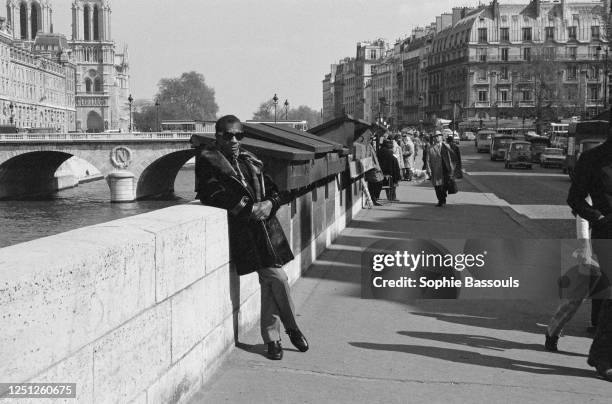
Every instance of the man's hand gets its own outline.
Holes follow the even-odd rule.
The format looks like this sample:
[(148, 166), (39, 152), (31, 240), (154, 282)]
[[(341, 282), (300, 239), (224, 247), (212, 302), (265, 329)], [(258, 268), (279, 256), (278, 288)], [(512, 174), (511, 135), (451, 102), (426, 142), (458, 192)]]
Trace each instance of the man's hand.
[(254, 203), (250, 218), (254, 220), (258, 220), (259, 221), (269, 219), (273, 206), (271, 201), (264, 201), (262, 202)]

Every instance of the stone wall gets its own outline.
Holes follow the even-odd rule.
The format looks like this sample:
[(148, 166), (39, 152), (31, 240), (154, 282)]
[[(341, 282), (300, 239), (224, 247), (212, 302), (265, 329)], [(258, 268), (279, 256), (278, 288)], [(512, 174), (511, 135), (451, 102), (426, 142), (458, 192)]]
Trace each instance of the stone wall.
[[(231, 268), (228, 252), (227, 220), (225, 211), (192, 203), (85, 228), (0, 249), (0, 374), (3, 382), (77, 382), (77, 400), (65, 399), (71, 403), (173, 403), (186, 401), (207, 380), (233, 346), (236, 339), (257, 323), (259, 315), (259, 286), (256, 273), (239, 278)], [(312, 186), (277, 213), (297, 257), (285, 267), (291, 283), (297, 279), (361, 208), (361, 181), (350, 178), (347, 172)]]

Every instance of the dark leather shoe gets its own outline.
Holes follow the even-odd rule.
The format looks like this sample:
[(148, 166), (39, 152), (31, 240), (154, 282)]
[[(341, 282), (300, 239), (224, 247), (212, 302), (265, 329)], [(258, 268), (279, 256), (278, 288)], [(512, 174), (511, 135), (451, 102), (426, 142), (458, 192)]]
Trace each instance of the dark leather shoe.
[(308, 342), (307, 341), (305, 337), (301, 332), (299, 329), (295, 329), (291, 330), (287, 330), (286, 332), (288, 335), (292, 343), (298, 350), (302, 352), (306, 352), (309, 348)]
[(267, 345), (267, 357), (272, 360), (281, 360), (283, 356), (283, 351), (282, 346), (280, 341), (272, 341), (274, 342), (269, 342)]
[(376, 206), (383, 206), (381, 203), (377, 202), (373, 202), (373, 205)]
[(557, 336), (549, 336), (547, 333), (545, 336), (545, 349), (548, 351), (553, 352), (557, 352), (558, 350), (557, 344), (558, 342), (559, 337)]

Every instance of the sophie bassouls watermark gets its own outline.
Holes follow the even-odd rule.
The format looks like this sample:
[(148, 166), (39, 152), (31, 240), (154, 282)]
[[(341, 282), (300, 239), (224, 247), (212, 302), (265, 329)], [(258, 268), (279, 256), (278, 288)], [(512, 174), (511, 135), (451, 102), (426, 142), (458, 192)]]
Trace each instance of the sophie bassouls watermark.
[(586, 260), (576, 253), (582, 247), (577, 240), (527, 240), (483, 239), (455, 240), (380, 240), (365, 250), (362, 257), (362, 297), (395, 300), (426, 299), (524, 299), (545, 300), (563, 297), (578, 298), (589, 297), (588, 286), (604, 275), (597, 268), (596, 257)]

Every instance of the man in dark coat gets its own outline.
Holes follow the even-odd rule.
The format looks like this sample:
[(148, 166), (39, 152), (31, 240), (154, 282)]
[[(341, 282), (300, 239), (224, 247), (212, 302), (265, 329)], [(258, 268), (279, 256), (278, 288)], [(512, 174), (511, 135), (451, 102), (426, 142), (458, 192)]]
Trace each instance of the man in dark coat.
[(237, 117), (230, 115), (219, 118), (215, 127), (216, 137), (215, 145), (196, 152), (196, 185), (197, 197), (203, 204), (228, 210), (230, 256), (239, 276), (257, 271), (261, 288), (261, 334), (268, 348), (268, 358), (273, 359), (282, 359), (282, 347), (280, 341), (280, 322), (282, 322), (291, 341), (300, 351), (305, 352), (309, 345), (297, 325), (287, 277), (282, 266), (294, 258), (288, 242), (275, 214), (282, 205), (290, 201), (290, 194), (280, 193), (270, 177), (263, 173), (263, 163), (256, 156), (240, 148), (240, 140), (244, 137), (242, 125)]
[[(583, 153), (577, 162), (567, 201), (573, 212), (589, 222), (591, 230), (592, 247), (595, 254), (601, 270), (601, 278), (599, 282), (605, 282), (607, 286), (612, 278), (612, 244), (608, 239), (612, 239), (612, 134), (608, 133), (608, 140), (601, 145)], [(610, 288), (608, 287), (595, 297), (605, 299), (602, 303), (594, 339), (590, 349), (588, 361), (589, 365), (595, 367), (598, 373), (608, 381), (612, 381), (612, 304)], [(587, 201), (588, 195), (591, 199), (592, 204)]]
[(398, 160), (395, 156), (393, 152), (394, 145), (392, 140), (388, 139), (383, 142), (383, 144), (378, 153), (379, 164), (384, 176), (387, 177), (389, 188), (386, 192), (388, 201), (398, 201), (396, 194), (396, 189), (397, 185), (401, 179), (401, 171)]
[(448, 192), (448, 185), (450, 180), (454, 177), (455, 169), (455, 162), (456, 158), (453, 152), (448, 145), (443, 142), (443, 135), (438, 131), (435, 138), (435, 143), (428, 148), (427, 153), (426, 169), (434, 188), (438, 202), (437, 207), (444, 207), (446, 204), (446, 200)]

